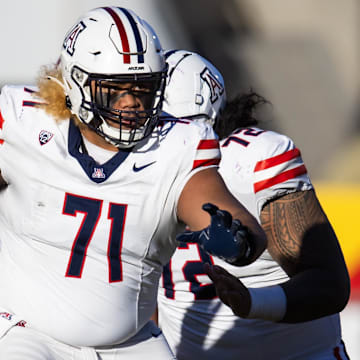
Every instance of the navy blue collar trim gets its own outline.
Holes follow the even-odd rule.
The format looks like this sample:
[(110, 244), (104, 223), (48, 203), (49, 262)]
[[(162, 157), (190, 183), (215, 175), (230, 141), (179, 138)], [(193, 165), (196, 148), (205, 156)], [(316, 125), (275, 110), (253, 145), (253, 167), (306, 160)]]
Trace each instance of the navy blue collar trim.
[(127, 157), (131, 151), (123, 151), (119, 150), (114, 156), (105, 163), (100, 165), (93, 158), (87, 154), (80, 152), (82, 141), (82, 136), (78, 127), (74, 124), (73, 120), (70, 120), (69, 128), (68, 143), (68, 150), (71, 155), (76, 158), (79, 163), (91, 181), (97, 183), (101, 183), (107, 180), (111, 175), (122, 163)]

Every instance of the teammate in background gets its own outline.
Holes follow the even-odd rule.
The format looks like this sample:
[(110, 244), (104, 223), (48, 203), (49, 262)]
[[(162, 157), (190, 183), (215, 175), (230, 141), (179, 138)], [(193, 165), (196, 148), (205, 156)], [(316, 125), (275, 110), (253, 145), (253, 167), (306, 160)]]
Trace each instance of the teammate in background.
[(221, 153), (220, 172), (230, 190), (262, 224), (268, 236), (268, 250), (262, 254), (258, 260), (248, 266), (237, 268), (207, 254), (195, 243), (181, 243), (165, 269), (158, 297), (158, 315), (160, 327), (179, 360), (202, 359), (213, 360), (242, 359), (250, 360), (273, 359), (336, 360), (348, 358), (341, 337), (339, 313), (346, 305), (349, 295), (349, 277), (338, 241), (318, 201), (299, 151), (291, 139), (284, 135), (256, 127), (257, 123), (255, 108), (267, 101), (255, 93), (244, 94), (227, 103), (222, 111), (225, 95), (219, 96), (217, 89), (224, 88), (223, 78), (215, 67), (196, 53), (181, 50), (168, 52), (169, 77), (165, 93), (163, 110), (178, 117), (215, 123), (215, 128), (221, 140)]
[[(166, 63), (158, 38), (149, 25), (130, 10), (114, 7), (105, 7), (92, 10), (85, 14), (67, 34), (58, 64), (45, 69), (36, 87), (4, 86), (0, 98), (0, 183), (6, 187), (0, 192), (0, 358), (6, 360), (30, 360), (139, 359), (150, 353), (158, 359), (171, 359), (173, 355), (160, 331), (150, 319), (155, 307), (159, 280), (163, 267), (169, 260), (176, 247), (175, 235), (188, 224), (195, 230), (204, 230), (184, 235), (198, 240), (207, 251), (235, 264), (243, 265), (254, 261), (266, 247), (266, 236), (256, 220), (228, 191), (217, 171), (220, 154), (216, 137), (210, 126), (172, 120), (159, 122), (166, 72)], [(232, 213), (235, 220), (228, 222), (228, 212)]]

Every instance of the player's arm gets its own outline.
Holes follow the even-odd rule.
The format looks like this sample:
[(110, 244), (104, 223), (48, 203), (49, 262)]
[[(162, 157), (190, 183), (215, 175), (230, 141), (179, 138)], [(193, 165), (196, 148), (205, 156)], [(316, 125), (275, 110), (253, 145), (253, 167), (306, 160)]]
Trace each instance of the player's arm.
[[(251, 254), (245, 263), (250, 263), (260, 256), (266, 247), (266, 237), (263, 230), (257, 221), (233, 196), (228, 190), (223, 180), (219, 174), (216, 168), (209, 168), (198, 172), (191, 177), (183, 189), (178, 202), (177, 211), (178, 218), (187, 225), (193, 231), (201, 230), (209, 226), (210, 222), (210, 218), (209, 213), (203, 210), (202, 207), (205, 203), (210, 203), (216, 205), (219, 209), (228, 211), (232, 216), (232, 218), (240, 220), (241, 224), (246, 227), (249, 232), (248, 240), (251, 242)], [(220, 235), (216, 240), (226, 247), (226, 243)], [(212, 224), (214, 218), (212, 215)]]
[(350, 286), (349, 277), (342, 252), (335, 234), (313, 190), (308, 190), (289, 194), (267, 204), (261, 212), (261, 221), (268, 238), (268, 249), (273, 258), (277, 261), (289, 276), (290, 280), (281, 285), (286, 295), (287, 303), (286, 312), (282, 322), (293, 322), (306, 321), (339, 312), (344, 308), (349, 298)]
[(268, 203), (261, 212), (261, 221), (268, 238), (268, 249), (272, 256), (282, 267), (290, 277), (288, 281), (276, 286), (253, 289), (246, 288), (241, 281), (219, 266), (205, 266), (205, 271), (213, 281), (220, 299), (233, 310), (234, 314), (246, 318), (256, 318), (280, 322), (294, 323), (308, 321), (339, 312), (344, 308), (349, 298), (350, 288), (349, 276), (341, 250), (335, 234), (313, 191), (312, 190), (289, 194)]
[(158, 325), (158, 307), (156, 307), (156, 308), (150, 319), (150, 320), (154, 321), (155, 324)]

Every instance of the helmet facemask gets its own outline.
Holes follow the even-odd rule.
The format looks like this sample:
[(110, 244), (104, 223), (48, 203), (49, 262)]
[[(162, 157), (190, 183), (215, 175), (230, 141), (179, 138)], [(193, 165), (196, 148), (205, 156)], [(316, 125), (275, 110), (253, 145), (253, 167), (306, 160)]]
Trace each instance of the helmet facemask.
[[(88, 74), (79, 68), (74, 66), (72, 77), (74, 82), (80, 89), (83, 97), (79, 112), (80, 120), (103, 137), (110, 143), (121, 148), (133, 147), (136, 143), (149, 135), (157, 124), (163, 96), (163, 92), (165, 81), (165, 72), (147, 74), (125, 75)], [(131, 96), (138, 105), (133, 108), (122, 110), (116, 106), (126, 96)]]

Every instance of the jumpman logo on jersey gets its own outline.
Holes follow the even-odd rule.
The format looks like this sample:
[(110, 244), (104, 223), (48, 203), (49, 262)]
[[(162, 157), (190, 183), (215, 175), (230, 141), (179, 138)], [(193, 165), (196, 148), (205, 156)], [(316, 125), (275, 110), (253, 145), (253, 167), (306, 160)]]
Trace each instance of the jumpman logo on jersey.
[(155, 163), (157, 162), (155, 161), (152, 162), (139, 167), (138, 168), (134, 162), (133, 168), (133, 171), (136, 172), (138, 172), (150, 166)]

